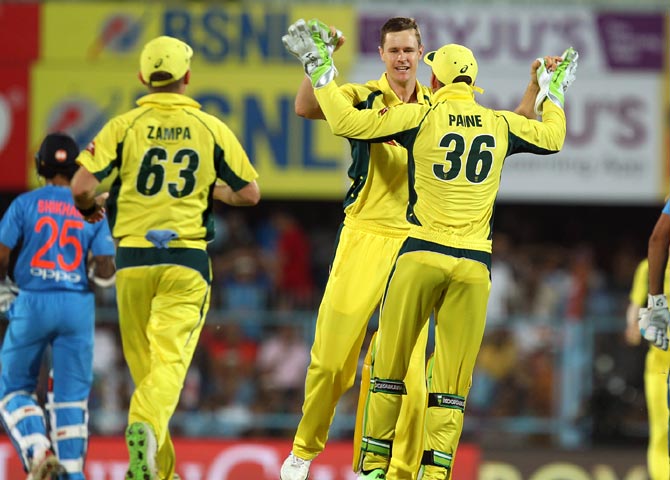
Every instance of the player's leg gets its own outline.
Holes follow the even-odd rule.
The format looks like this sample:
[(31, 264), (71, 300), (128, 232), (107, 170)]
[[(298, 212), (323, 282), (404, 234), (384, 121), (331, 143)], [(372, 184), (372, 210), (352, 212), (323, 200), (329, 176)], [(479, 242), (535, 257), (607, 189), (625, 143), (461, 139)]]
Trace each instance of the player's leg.
[[(403, 398), (396, 430), (403, 433), (395, 437), (393, 450), (388, 472), (388, 476), (400, 480), (413, 480), (417, 478), (423, 452), (424, 421), (426, 402), (426, 382), (423, 371), (425, 360), (425, 353), (430, 323), (426, 322), (412, 353), (405, 381), (407, 395)], [(353, 443), (354, 455), (352, 467), (356, 473), (362, 469), (363, 453), (361, 448), (365, 419), (365, 411), (370, 392), (370, 381), (377, 336), (376, 331), (372, 337), (362, 366), (361, 379)]]
[(51, 447), (47, 434), (45, 417), (34, 393), (36, 388), (43, 352), (47, 344), (46, 336), (50, 333), (42, 323), (46, 316), (36, 315), (34, 302), (36, 295), (23, 291), (12, 306), (9, 323), (4, 338), (0, 355), (1, 372), (0, 377), (0, 418), (6, 431), (20, 458), (26, 472), (30, 471), (46, 458)]
[[(119, 324), (124, 357), (129, 369), (135, 388), (133, 398), (149, 376), (151, 369), (151, 360), (149, 341), (146, 331), (151, 314), (151, 303), (155, 294), (156, 284), (156, 268), (142, 266), (138, 267), (118, 269), (116, 275), (117, 305), (119, 313)], [(144, 424), (144, 419), (138, 420), (136, 410), (132, 408), (132, 396), (129, 410), (128, 425), (125, 434), (129, 457), (129, 472), (145, 467), (152, 472), (156, 471), (155, 454), (147, 451), (148, 447), (155, 447), (156, 442), (153, 427)], [(137, 450), (141, 441), (145, 447), (139, 453)], [(138, 457), (140, 453), (144, 460), (138, 466)]]
[(364, 360), (361, 371), (361, 379), (358, 399), (353, 442), (353, 449), (354, 453), (353, 457), (352, 466), (354, 472), (358, 472), (362, 469), (363, 453), (361, 449), (363, 433), (365, 429), (365, 414), (367, 402), (369, 398), (371, 382), (371, 376), (374, 354), (375, 356), (377, 332), (373, 332)]
[(451, 478), (453, 459), (461, 436), (466, 399), (471, 385), (471, 379), (484, 331), (490, 282), (489, 271), (486, 265), (477, 261), (456, 258), (444, 255), (444, 268), (451, 272), (445, 295), (440, 301), (435, 311), (435, 347), (434, 364), (428, 398), (428, 406), (426, 416), (426, 434), (423, 461), (424, 469), (423, 480), (447, 480)]
[(146, 380), (136, 391), (131, 401), (130, 422), (146, 422), (152, 426), (157, 439), (158, 453), (156, 458), (159, 478), (173, 478), (176, 461), (173, 448), (166, 448), (164, 445), (168, 437), (168, 424), (177, 406), (186, 375), (196, 348), (209, 306), (210, 287), (208, 282), (197, 270), (179, 266), (162, 267), (159, 284), (152, 305), (152, 313), (147, 329), (147, 333), (153, 354), (151, 360), (151, 370)]
[(88, 441), (88, 400), (93, 378), (92, 368), (94, 335), (94, 295), (89, 293), (70, 293), (54, 296), (52, 301), (59, 318), (58, 334), (52, 343), (52, 373), (46, 407), (49, 414), (51, 443), (60, 462), (68, 473), (68, 480), (84, 480), (84, 465)]
[(396, 432), (390, 466), (388, 472), (388, 477), (400, 480), (416, 480), (419, 471), (423, 452), (424, 423), (427, 395), (426, 387), (425, 368), (426, 363), (425, 356), (430, 321), (426, 321), (412, 352), (407, 373), (404, 380), (408, 395), (403, 396), (399, 417), (396, 426)]
[[(425, 374), (427, 391), (431, 391), (430, 390), (432, 379), (434, 364), (434, 354), (430, 354), (430, 355), (426, 364)], [(423, 469), (426, 468), (422, 465), (420, 465), (418, 477), (419, 479), (423, 479)], [(425, 437), (425, 411), (424, 413), (424, 439)], [(423, 439), (422, 441), (422, 447), (423, 445)]]
[[(176, 467), (176, 454), (169, 430), (166, 433), (165, 440), (158, 449), (156, 457), (157, 459), (157, 464), (159, 468), (159, 478), (162, 479), (164, 478), (169, 480), (174, 479), (179, 479), (175, 471)], [(171, 471), (172, 473), (173, 477), (169, 476)]]
[[(343, 393), (352, 386), (355, 378), (361, 346), (364, 338), (368, 321), (378, 304), (383, 292), (385, 281), (402, 239), (385, 237), (345, 228), (341, 230), (329, 278), (319, 310), (314, 341), (311, 352), (311, 362), (307, 373), (303, 414), (294, 439), (292, 454), (299, 459), (310, 461), (323, 450), (337, 404)], [(304, 479), (310, 466), (301, 464), (292, 467), (293, 458), (289, 457), (282, 468), (281, 476), (283, 480)]]
[(426, 268), (423, 261), (424, 252), (412, 252), (402, 254), (398, 257), (395, 268), (390, 277), (381, 313), (379, 334), (373, 367), (371, 392), (366, 413), (367, 417), (362, 445), (364, 451), (363, 472), (374, 475), (376, 470), (388, 471), (396, 429), (396, 425), (406, 387), (403, 380), (406, 376), (414, 347), (434, 305), (438, 299), (439, 291), (435, 288), (444, 282), (443, 273), (436, 269)]
[(670, 412), (668, 407), (669, 391), (668, 382), (669, 378), (668, 371), (670, 364), (670, 352), (664, 351), (654, 347), (650, 347), (646, 356), (644, 377), (649, 429), (649, 440), (647, 452), (647, 464), (651, 480), (658, 480), (670, 478), (670, 473), (668, 441), (668, 425), (670, 421)]

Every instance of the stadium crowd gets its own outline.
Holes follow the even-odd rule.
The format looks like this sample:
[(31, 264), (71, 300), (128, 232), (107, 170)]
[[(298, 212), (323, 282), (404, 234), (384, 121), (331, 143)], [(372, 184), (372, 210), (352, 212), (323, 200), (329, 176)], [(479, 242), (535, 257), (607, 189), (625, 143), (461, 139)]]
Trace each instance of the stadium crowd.
[[(211, 310), (183, 390), (174, 423), (177, 432), (189, 436), (264, 436), (291, 437), (300, 408), (316, 311), (327, 275), (333, 243), (339, 220), (337, 207), (303, 212), (281, 205), (254, 218), (230, 210), (217, 212), (217, 238), (212, 244), (214, 279)], [(623, 238), (605, 248), (594, 242), (547, 241), (527, 231), (500, 228), (496, 239), (492, 270), (493, 282), (486, 333), (467, 406), (475, 423), (484, 418), (554, 419), (566, 408), (560, 392), (561, 354), (567, 348), (561, 335), (565, 324), (586, 327), (597, 320), (618, 344), (625, 327), (624, 315), (632, 274), (643, 251), (633, 240)], [(92, 432), (102, 434), (122, 434), (131, 384), (121, 353), (113, 289), (97, 291), (98, 309), (93, 390), (90, 403)], [(577, 356), (598, 346), (576, 345), (574, 360), (595, 392), (602, 383), (604, 391), (592, 401), (597, 401), (612, 388), (612, 377), (619, 375), (614, 366), (605, 370)], [(352, 434), (357, 392), (355, 388), (346, 394), (338, 408), (331, 439)], [(638, 394), (624, 395), (637, 408), (629, 409), (633, 421), (645, 422), (640, 377), (631, 368), (623, 383)], [(587, 393), (571, 400), (574, 423), (584, 422), (593, 407)], [(604, 427), (592, 424), (587, 430), (602, 431)], [(372, 333), (376, 327), (375, 319), (368, 330)], [(638, 351), (624, 350), (629, 355), (638, 355)], [(612, 357), (617, 365), (626, 361)]]

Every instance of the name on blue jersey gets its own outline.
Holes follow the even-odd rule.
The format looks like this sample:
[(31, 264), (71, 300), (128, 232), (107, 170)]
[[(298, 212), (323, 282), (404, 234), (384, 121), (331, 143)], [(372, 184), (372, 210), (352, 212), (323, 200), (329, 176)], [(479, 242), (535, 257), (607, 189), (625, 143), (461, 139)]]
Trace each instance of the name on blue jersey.
[(189, 127), (172, 127), (152, 126), (148, 126), (147, 139), (158, 140), (176, 140), (191, 139), (191, 135)]
[(481, 127), (482, 125), (481, 115), (454, 115), (450, 114), (449, 117), (449, 126), (472, 127)]
[(81, 216), (73, 204), (67, 202), (55, 200), (38, 200), (38, 213), (56, 214), (80, 218)]

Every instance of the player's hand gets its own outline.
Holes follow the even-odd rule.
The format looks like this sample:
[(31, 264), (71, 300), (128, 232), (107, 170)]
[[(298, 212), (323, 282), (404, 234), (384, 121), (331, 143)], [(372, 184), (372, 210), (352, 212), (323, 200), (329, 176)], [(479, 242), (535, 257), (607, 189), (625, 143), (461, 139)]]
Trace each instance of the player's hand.
[(298, 59), (302, 63), (305, 73), (309, 76), (318, 67), (323, 64), (323, 60), (312, 36), (310, 28), (307, 23), (302, 19), (296, 20), (296, 22), (289, 26), (287, 34), (282, 37), (282, 41), (286, 49)]
[(534, 109), (536, 114), (540, 115), (543, 110), (542, 105), (547, 98), (562, 109), (564, 106), (564, 99), (565, 93), (568, 88), (574, 81), (576, 77), (578, 54), (574, 48), (570, 47), (563, 53), (557, 66), (551, 70), (555, 62), (554, 57), (549, 57), (549, 62), (545, 61), (547, 57), (541, 59), (537, 59), (532, 68), (539, 62), (536, 68), (536, 75), (540, 90), (536, 98)]
[(663, 350), (668, 350), (668, 338), (667, 333), (670, 320), (670, 313), (665, 295), (649, 295), (647, 308), (640, 309), (638, 324), (640, 328), (640, 332), (643, 338), (653, 345)]
[[(332, 81), (338, 73), (331, 55), (339, 39), (326, 35), (324, 39), (324, 33), (326, 30), (330, 31), (330, 27), (317, 19), (313, 19), (308, 22), (312, 38), (318, 50), (322, 63), (311, 73), (310, 77), (314, 88), (320, 88), (326, 85)], [(342, 32), (337, 31), (340, 37)]]
[(543, 58), (539, 58), (533, 61), (530, 72), (531, 82), (539, 88), (538, 76), (537, 71), (542, 65), (549, 72), (554, 72), (555, 70), (562, 60), (560, 56), (544, 56)]
[(343, 45), (346, 39), (340, 30), (333, 26), (327, 26), (325, 23), (321, 22), (317, 19), (312, 19), (307, 23), (313, 33), (311, 34), (320, 36), (322, 40), (326, 45), (330, 55), (331, 55)]
[(308, 23), (301, 19), (290, 26), (287, 34), (281, 38), (288, 51), (300, 60), (307, 75), (311, 79), (313, 87), (318, 88), (325, 86), (338, 74), (331, 56), (334, 46), (329, 47), (324, 40), (324, 31), (330, 31), (329, 27), (314, 18)]
[(106, 201), (109, 196), (109, 192), (103, 192), (95, 197), (95, 210), (91, 214), (87, 215), (82, 215), (85, 221), (89, 223), (97, 223), (105, 218), (106, 209), (105, 207)]
[(11, 305), (17, 296), (19, 292), (18, 287), (13, 283), (9, 277), (6, 277), (4, 281), (0, 282), (0, 313), (4, 313), (8, 311)]

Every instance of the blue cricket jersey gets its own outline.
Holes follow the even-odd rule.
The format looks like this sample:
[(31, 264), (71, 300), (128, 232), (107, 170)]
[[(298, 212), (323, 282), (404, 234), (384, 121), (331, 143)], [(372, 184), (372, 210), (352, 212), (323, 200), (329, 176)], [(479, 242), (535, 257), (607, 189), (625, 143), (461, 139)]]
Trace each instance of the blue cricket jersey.
[(91, 225), (85, 221), (75, 207), (69, 187), (48, 185), (20, 195), (13, 201), (0, 222), (0, 242), (13, 250), (21, 242), (21, 246), (14, 270), (14, 280), (20, 289), (33, 291), (56, 290), (89, 291), (87, 272), (87, 257), (89, 250), (95, 256), (114, 255), (115, 249), (108, 224), (105, 220)]
[(663, 214), (670, 215), (670, 200), (669, 198), (665, 205), (662, 211)]

